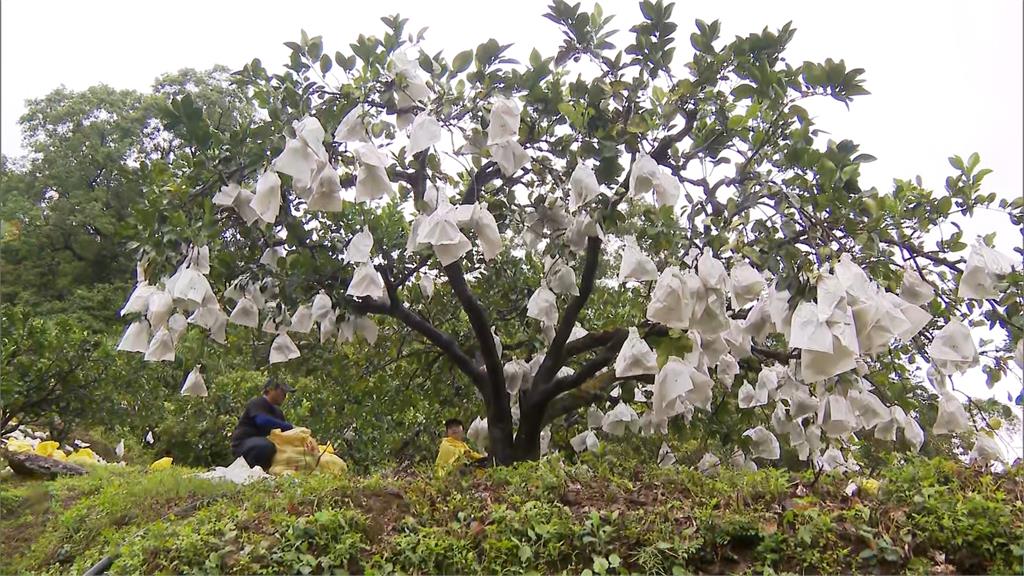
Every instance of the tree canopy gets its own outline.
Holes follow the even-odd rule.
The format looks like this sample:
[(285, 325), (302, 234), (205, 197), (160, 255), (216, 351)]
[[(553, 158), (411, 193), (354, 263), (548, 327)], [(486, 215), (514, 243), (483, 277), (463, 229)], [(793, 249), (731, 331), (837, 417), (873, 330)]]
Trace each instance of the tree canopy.
[[(926, 190), (915, 179), (895, 180), (890, 191), (861, 187), (860, 166), (874, 159), (849, 140), (826, 138), (803, 104), (824, 97), (849, 105), (866, 94), (863, 70), (838, 61), (791, 63), (783, 56), (796, 31), (791, 25), (725, 40), (718, 22), (697, 21), (684, 64), (671, 3), (641, 1), (642, 21), (615, 35), (612, 17), (555, 0), (545, 15), (565, 39), (555, 56), (533, 51), (525, 64), (508, 57), (509, 45), (492, 40), (453, 55), (429, 54), (399, 15), (383, 18), (383, 36), (361, 36), (333, 57), (319, 36), (288, 43), (289, 63), (276, 73), (255, 59), (233, 75), (235, 99), (254, 105), (255, 111), (225, 124), (220, 100), (203, 102), (188, 93), (173, 98), (164, 116), (178, 139), (163, 155), (138, 160), (152, 190), (131, 214), (138, 246), (137, 286), (121, 312), (130, 323), (119, 347), (154, 361), (171, 361), (190, 324), (224, 346), (231, 331), (258, 338), (272, 371), (289, 361), (330, 351), (355, 339), (399, 338), (407, 349), (440, 352), (434, 375), (446, 374), (476, 390), (484, 416), (469, 430), (502, 464), (542, 455), (551, 426), (586, 410), (587, 427), (570, 441), (577, 452), (595, 448), (601, 435), (664, 433), (675, 420), (718, 439), (722, 452), (706, 455), (705, 466), (726, 458), (740, 467), (775, 461), (824, 469), (854, 465), (849, 450), (863, 444), (916, 450), (950, 433), (974, 439), (974, 457), (990, 461), (998, 452), (977, 406), (954, 388), (957, 376), (983, 362), (991, 380), (1022, 361), (1022, 249), (1013, 258), (992, 249), (992, 237), (965, 240), (955, 219), (998, 205), (996, 194), (981, 191), (986, 174), (977, 155), (950, 158), (953, 171), (943, 191)], [(969, 327), (983, 323), (1006, 334), (1006, 341), (978, 349)], [(998, 203), (1019, 227), (1021, 201)], [(412, 382), (391, 382), (409, 396), (421, 393)], [(916, 367), (928, 362), (927, 380)]]

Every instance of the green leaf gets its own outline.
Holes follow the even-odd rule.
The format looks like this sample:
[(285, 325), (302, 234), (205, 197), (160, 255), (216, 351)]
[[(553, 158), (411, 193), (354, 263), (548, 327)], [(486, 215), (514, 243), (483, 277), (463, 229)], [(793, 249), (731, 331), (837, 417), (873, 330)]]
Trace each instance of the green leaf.
[(331, 69), (333, 64), (332, 59), (327, 55), (325, 54), (321, 56), (319, 64), (321, 74), (327, 74)]
[(472, 62), (473, 56), (473, 50), (466, 50), (459, 53), (453, 58), (451, 66), (454, 74), (461, 73), (468, 69)]

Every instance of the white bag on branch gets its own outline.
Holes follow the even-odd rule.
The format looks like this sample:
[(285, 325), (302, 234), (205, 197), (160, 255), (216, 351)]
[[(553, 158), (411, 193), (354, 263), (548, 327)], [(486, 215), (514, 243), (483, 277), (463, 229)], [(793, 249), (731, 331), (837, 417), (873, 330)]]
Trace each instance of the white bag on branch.
[(998, 298), (1001, 294), (994, 288), (1000, 276), (1010, 273), (1013, 267), (1013, 260), (996, 250), (985, 245), (979, 237), (969, 254), (965, 268), (959, 283), (958, 294), (959, 298), (985, 299), (992, 298)]
[[(308, 191), (312, 188), (313, 180), (313, 175), (318, 166), (318, 159), (317, 155), (302, 138), (287, 139), (285, 149), (271, 163), (272, 170), (277, 173), (282, 173), (292, 177), (292, 187), (300, 197), (308, 196)], [(268, 220), (265, 214), (259, 199), (261, 197), (259, 184), (257, 184), (257, 200), (253, 206), (261, 216), (266, 223), (273, 223), (273, 220)], [(277, 202), (280, 203), (280, 195), (277, 195)], [(274, 215), (278, 214), (275, 209)]]
[(969, 455), (969, 463), (974, 464), (987, 465), (996, 462), (1005, 462), (1002, 451), (996, 441), (983, 432), (977, 432), (975, 439), (975, 443), (973, 448)]
[(911, 304), (917, 306), (922, 306), (929, 303), (935, 296), (934, 288), (914, 269), (912, 265), (908, 264), (904, 266), (904, 271), (899, 297)]
[(456, 243), (452, 244), (439, 244), (433, 246), (434, 252), (437, 257), (443, 266), (447, 266), (458, 260), (468, 252), (472, 248), (470, 240), (460, 233), (460, 237)]
[(588, 408), (586, 417), (587, 419), (587, 427), (592, 429), (601, 427), (605, 415), (600, 409), (593, 405)]
[(356, 193), (355, 198), (356, 202), (367, 202), (378, 199), (393, 193), (393, 187), (386, 173), (387, 159), (373, 144), (366, 143), (355, 149), (354, 153), (358, 161), (359, 167), (356, 178)]
[(344, 117), (336, 129), (333, 135), (333, 141), (340, 143), (365, 142), (370, 142), (365, 123), (362, 117), (364, 109), (361, 105), (357, 105)]
[(196, 365), (193, 369), (187, 376), (179, 393), (184, 396), (186, 395), (190, 396), (207, 397), (208, 393), (204, 378), (200, 370), (200, 366)]
[(937, 435), (956, 433), (967, 431), (971, 427), (969, 417), (962, 403), (949, 391), (940, 392), (940, 399), (938, 405), (938, 412), (933, 429), (933, 433)]
[(333, 323), (333, 315), (332, 302), (329, 296), (321, 289), (313, 299), (310, 310), (313, 321), (320, 323), (324, 322), (330, 316)]
[(219, 191), (215, 194), (212, 200), (213, 204), (223, 207), (234, 205), (233, 204), (239, 193), (240, 189), (240, 185), (236, 182), (229, 182), (229, 184), (221, 187)]
[(716, 368), (716, 375), (719, 380), (727, 389), (731, 389), (733, 383), (740, 370), (737, 360), (730, 354), (726, 353), (719, 358)]
[(300, 305), (292, 316), (287, 331), (304, 334), (308, 334), (311, 330), (313, 326), (313, 318), (311, 310), (308, 305)]
[(705, 248), (700, 257), (697, 264), (698, 275), (706, 288), (726, 292), (729, 288), (729, 276), (724, 266), (719, 260), (715, 258), (710, 249)]
[(685, 411), (686, 396), (693, 388), (692, 367), (688, 366), (683, 360), (675, 356), (670, 356), (666, 362), (658, 372), (655, 379), (651, 411), (653, 419), (657, 422), (666, 422), (671, 418)]
[(620, 401), (617, 406), (605, 414), (602, 420), (601, 425), (602, 430), (607, 433), (614, 436), (620, 436), (628, 429), (635, 434), (639, 428), (639, 415), (625, 402)]
[(277, 261), (281, 258), (285, 256), (286, 252), (284, 246), (274, 246), (267, 248), (261, 256), (259, 263), (265, 265), (272, 270), (277, 270)]
[(570, 443), (574, 450), (578, 453), (585, 451), (595, 451), (599, 446), (599, 441), (596, 435), (593, 431), (589, 429), (573, 437), (570, 441)]
[(595, 174), (593, 170), (582, 162), (578, 162), (570, 178), (570, 191), (569, 208), (570, 212), (575, 212), (582, 206), (597, 197), (600, 193), (600, 188)]
[(791, 324), (789, 345), (792, 347), (831, 354), (833, 350), (833, 337), (832, 332), (825, 319), (819, 317), (817, 304), (813, 302), (801, 302), (793, 313)]
[(373, 320), (365, 316), (358, 316), (354, 322), (354, 331), (361, 336), (371, 345), (375, 344), (379, 335), (379, 328)]
[(175, 357), (175, 352), (174, 343), (171, 335), (167, 328), (162, 327), (154, 335), (146, 351), (144, 358), (145, 361), (173, 361)]
[(150, 332), (148, 323), (141, 319), (131, 323), (125, 332), (117, 347), (117, 350), (129, 352), (145, 353), (149, 350)]
[(590, 333), (577, 322), (574, 325), (567, 340), (567, 343), (582, 338)]
[(837, 394), (830, 394), (823, 403), (818, 414), (818, 420), (822, 429), (830, 437), (841, 437), (851, 433), (857, 428), (857, 418), (851, 405), (847, 398)]
[[(413, 105), (424, 101), (431, 96), (431, 92), (421, 75), (421, 70), (416, 60), (409, 58), (404, 52), (395, 52), (387, 67), (396, 75), (395, 91), (396, 95), (396, 104), (399, 109), (409, 108)], [(401, 114), (399, 118), (401, 124)]]
[(636, 327), (630, 327), (627, 339), (620, 350), (615, 363), (615, 376), (621, 378), (646, 374), (658, 374), (657, 357), (650, 347), (640, 336)]
[(648, 320), (666, 325), (670, 328), (683, 329), (689, 329), (693, 308), (693, 301), (685, 291), (683, 274), (676, 266), (668, 266), (658, 278), (650, 302), (647, 307), (646, 316)]
[(367, 297), (377, 300), (383, 299), (385, 292), (383, 280), (381, 276), (374, 266), (370, 262), (359, 264), (347, 289), (347, 294), (355, 298)]
[(835, 269), (835, 275), (839, 278), (846, 290), (851, 305), (868, 300), (874, 295), (874, 289), (872, 289), (872, 283), (867, 275), (852, 259), (849, 253), (844, 253), (840, 258), (840, 260)]
[(555, 293), (562, 294), (579, 295), (579, 293), (574, 270), (561, 259), (546, 261), (547, 268), (545, 277), (550, 290)]
[(228, 320), (228, 316), (222, 311), (218, 309), (216, 318), (209, 329), (211, 339), (221, 344), (226, 344), (226, 331)]
[(411, 160), (414, 155), (440, 142), (442, 137), (442, 127), (438, 121), (426, 111), (423, 111), (418, 114), (413, 121), (409, 135), (409, 142), (407, 148), (407, 157)]
[(514, 99), (502, 97), (496, 97), (491, 107), (487, 132), (488, 136), (487, 145), (519, 140), (519, 128), (521, 120), (521, 108), (519, 103)]
[(766, 405), (768, 401), (768, 390), (760, 387), (756, 388), (752, 386), (748, 383), (744, 383), (739, 389), (738, 394), (738, 406), (743, 409)]
[(252, 328), (257, 328), (259, 321), (259, 312), (255, 303), (249, 297), (243, 297), (236, 305), (229, 318), (230, 322), (235, 324)]
[(145, 314), (148, 309), (150, 296), (159, 290), (154, 286), (150, 285), (142, 280), (135, 288), (122, 309), (120, 311), (120, 316), (136, 313)]
[(340, 176), (333, 166), (328, 163), (323, 165), (314, 173), (312, 194), (307, 201), (307, 207), (309, 211), (338, 212), (343, 210), (344, 204), (341, 194), (343, 189), (340, 182)]
[(246, 189), (240, 189), (232, 205), (246, 224), (251, 225), (260, 219), (259, 214), (253, 209), (251, 205), (255, 197), (254, 193)]
[(565, 242), (574, 253), (580, 254), (585, 252), (586, 245), (589, 237), (594, 237), (603, 238), (604, 234), (599, 224), (587, 214), (582, 213), (575, 216), (570, 223), (565, 233)]
[(181, 336), (187, 328), (188, 323), (186, 317), (179, 313), (174, 313), (168, 320), (167, 327), (172, 339), (172, 342), (176, 345)]
[(932, 364), (936, 369), (945, 374), (962, 373), (979, 364), (979, 355), (971, 334), (970, 329), (957, 319), (953, 319), (935, 335), (931, 344), (928, 348), (928, 352), (931, 357)]
[(681, 187), (679, 181), (670, 174), (663, 172), (656, 162), (649, 156), (645, 154), (637, 157), (630, 170), (630, 195), (634, 197), (642, 196), (648, 193), (653, 189), (655, 193), (655, 202), (658, 207), (667, 206), (674, 207), (678, 199)]
[[(791, 335), (790, 332), (792, 321), (792, 312), (789, 307), (789, 301), (791, 294), (786, 290), (777, 290), (775, 283), (769, 287), (765, 301), (765, 307), (774, 327), (775, 331), (783, 335), (786, 340), (790, 340)], [(763, 337), (759, 338), (755, 336), (753, 337), (758, 340), (763, 340)]]
[(528, 365), (524, 360), (516, 359), (505, 364), (503, 368), (506, 389), (509, 394), (516, 396), (520, 390), (524, 390), (529, 388), (529, 381), (533, 379)]
[(286, 332), (280, 332), (272, 343), (269, 358), (269, 363), (272, 364), (288, 361), (300, 357), (300, 351), (290, 337)]
[(843, 323), (832, 326), (832, 353), (826, 353), (809, 350), (802, 350), (801, 355), (801, 378), (806, 382), (811, 383), (821, 381), (856, 368), (857, 352), (857, 341), (854, 325), (850, 323)]
[(753, 457), (774, 460), (780, 458), (780, 446), (778, 441), (774, 434), (762, 426), (757, 427), (746, 431), (742, 435), (751, 439), (751, 453)]
[(498, 165), (503, 175), (509, 177), (525, 166), (530, 162), (530, 157), (521, 144), (515, 141), (501, 142), (489, 146), (492, 157)]
[(527, 317), (536, 319), (545, 324), (552, 326), (557, 323), (558, 317), (558, 313), (555, 294), (542, 282), (540, 286), (531, 296), (528, 302), (527, 311)]
[(891, 410), (875, 395), (870, 392), (864, 391), (849, 391), (847, 398), (859, 418), (861, 426), (864, 430), (869, 430), (891, 419)]
[[(692, 384), (691, 388), (686, 394), (685, 399), (688, 404), (694, 407), (709, 410), (713, 396), (713, 382), (703, 369), (696, 367), (691, 364), (687, 364)], [(690, 414), (688, 411), (686, 417), (689, 421)]]
[(420, 289), (424, 297), (428, 300), (432, 298), (435, 288), (435, 283), (432, 277), (426, 274), (421, 274), (419, 280)]
[(325, 344), (330, 341), (336, 338), (338, 329), (336, 319), (337, 313), (333, 309), (319, 321), (319, 340), (321, 344)]
[(251, 203), (251, 207), (262, 221), (268, 224), (273, 224), (277, 217), (280, 209), (281, 201), (281, 183), (280, 179), (276, 173), (272, 171), (266, 171), (259, 176), (256, 186), (256, 192)]
[(369, 261), (372, 248), (374, 244), (374, 240), (368, 229), (365, 228), (354, 235), (350, 241), (347, 248), (345, 258), (348, 262), (357, 263), (365, 263)]
[(171, 316), (173, 308), (173, 300), (170, 294), (164, 291), (155, 291), (150, 296), (148, 300), (147, 319), (151, 327), (156, 327), (163, 326)]
[(905, 438), (912, 447), (914, 452), (919, 452), (924, 442), (924, 433), (916, 419), (906, 416), (903, 417), (902, 424)]
[(499, 232), (495, 218), (488, 210), (486, 204), (480, 203), (475, 205), (471, 222), (478, 239), (483, 257), (488, 261), (493, 259), (502, 251), (502, 239)]
[(623, 238), (624, 244), (622, 259), (620, 266), (618, 277), (619, 282), (623, 282), (631, 280), (640, 282), (647, 281), (652, 281), (658, 279), (658, 271), (652, 259), (641, 252), (634, 236), (627, 236)]
[(466, 436), (472, 442), (473, 446), (485, 453), (489, 446), (489, 430), (486, 418), (476, 417), (467, 431)]
[(744, 261), (734, 266), (730, 274), (731, 294), (735, 308), (741, 308), (752, 302), (758, 301), (764, 289), (766, 283), (764, 277), (758, 272), (748, 263)]

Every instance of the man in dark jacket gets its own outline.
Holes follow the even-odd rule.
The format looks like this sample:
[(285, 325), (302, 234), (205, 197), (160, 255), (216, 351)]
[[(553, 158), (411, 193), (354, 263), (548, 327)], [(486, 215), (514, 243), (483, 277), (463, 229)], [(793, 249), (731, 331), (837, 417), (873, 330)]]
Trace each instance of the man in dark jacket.
[(295, 390), (287, 384), (269, 378), (263, 388), (263, 395), (252, 399), (248, 402), (231, 437), (231, 447), (235, 458), (242, 456), (251, 467), (260, 466), (265, 470), (269, 470), (277, 448), (267, 437), (273, 429), (291, 430), (294, 426), (286, 421), (280, 407), (284, 402), (288, 393)]

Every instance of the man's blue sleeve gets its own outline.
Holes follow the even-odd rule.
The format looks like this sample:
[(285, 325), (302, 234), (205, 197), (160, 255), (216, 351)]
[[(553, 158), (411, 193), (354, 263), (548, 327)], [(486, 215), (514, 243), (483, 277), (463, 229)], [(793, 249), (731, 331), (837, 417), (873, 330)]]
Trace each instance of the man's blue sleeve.
[(277, 419), (267, 415), (261, 414), (257, 414), (253, 416), (254, 423), (261, 429), (261, 432), (268, 434), (274, 429), (280, 429), (283, 431), (287, 431), (293, 428), (293, 425), (285, 421)]

